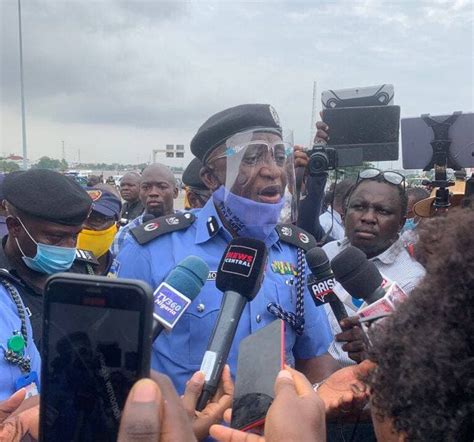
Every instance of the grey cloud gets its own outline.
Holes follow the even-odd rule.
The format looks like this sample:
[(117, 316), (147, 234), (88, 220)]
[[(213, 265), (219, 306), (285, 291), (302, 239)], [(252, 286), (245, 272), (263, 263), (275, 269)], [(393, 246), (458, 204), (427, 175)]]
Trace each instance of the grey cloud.
[[(269, 2), (221, 2), (217, 3), (137, 1), (30, 1), (24, 3), (25, 83), (28, 115), (39, 116), (63, 123), (80, 123), (126, 127), (169, 129), (192, 132), (211, 114), (225, 107), (245, 102), (269, 102), (277, 108), (283, 120), (298, 133), (308, 134), (310, 126), (312, 81), (318, 80), (320, 89), (393, 82), (406, 88), (404, 97), (416, 96), (418, 88), (424, 92), (437, 87), (440, 81), (430, 76), (434, 68), (429, 63), (435, 50), (444, 55), (446, 66), (454, 58), (461, 67), (470, 47), (465, 45), (454, 52), (449, 50), (452, 40), (468, 35), (465, 28), (440, 31), (434, 19), (422, 21), (423, 7), (406, 6), (409, 2), (369, 2), (352, 4), (345, 2)], [(15, 1), (4, 7), (5, 25), (2, 30), (2, 105), (18, 104), (18, 42)], [(453, 87), (453, 101), (461, 95), (460, 87)], [(465, 68), (466, 73), (459, 85), (463, 84), (472, 72)], [(428, 38), (417, 40), (419, 33)]]
[[(156, 60), (148, 59), (153, 53), (142, 53), (139, 47), (146, 43), (146, 32), (154, 38), (157, 27), (164, 27), (186, 15), (186, 4), (177, 2), (115, 2), (109, 1), (87, 2), (41, 2), (37, 1), (23, 5), (23, 26), (25, 89), (30, 113), (53, 117), (61, 121), (94, 122), (126, 122), (125, 112), (131, 125), (147, 125), (147, 121), (159, 121), (161, 116), (151, 104), (157, 107), (173, 98), (169, 92), (176, 77), (172, 62), (163, 63), (157, 70)], [(15, 8), (10, 4), (3, 12), (4, 20), (11, 19), (7, 26), (2, 26), (2, 73), (1, 78), (2, 102), (7, 105), (18, 101), (18, 39)]]

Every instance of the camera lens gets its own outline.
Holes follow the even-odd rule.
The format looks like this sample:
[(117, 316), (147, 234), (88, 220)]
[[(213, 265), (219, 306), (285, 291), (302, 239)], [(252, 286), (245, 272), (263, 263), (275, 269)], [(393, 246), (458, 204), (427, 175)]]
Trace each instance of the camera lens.
[(311, 153), (308, 166), (310, 175), (318, 174), (328, 170), (329, 166), (329, 159), (326, 153), (321, 151)]

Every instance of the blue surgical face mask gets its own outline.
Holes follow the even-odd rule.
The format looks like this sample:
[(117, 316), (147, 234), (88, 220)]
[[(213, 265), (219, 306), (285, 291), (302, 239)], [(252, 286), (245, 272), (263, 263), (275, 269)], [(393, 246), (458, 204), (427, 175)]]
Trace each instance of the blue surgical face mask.
[(283, 197), (280, 203), (273, 204), (256, 202), (252, 200), (236, 195), (231, 192), (226, 190), (224, 186), (220, 186), (213, 194), (213, 200), (219, 210), (239, 236), (253, 238), (265, 241), (270, 237), (275, 230), (284, 203)]
[(76, 255), (76, 248), (63, 247), (37, 243), (26, 228), (21, 220), (17, 218), (27, 234), (37, 247), (36, 255), (32, 258), (25, 255), (19, 243), (17, 238), (15, 238), (17, 246), (22, 254), (22, 258), (26, 266), (35, 271), (46, 274), (52, 274), (69, 270), (74, 262)]

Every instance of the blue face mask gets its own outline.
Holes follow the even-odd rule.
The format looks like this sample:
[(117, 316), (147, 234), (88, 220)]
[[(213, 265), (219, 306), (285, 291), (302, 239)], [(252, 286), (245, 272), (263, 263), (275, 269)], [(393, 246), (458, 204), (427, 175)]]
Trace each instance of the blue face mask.
[(246, 198), (238, 196), (226, 190), (224, 186), (220, 186), (213, 194), (213, 200), (220, 212), (226, 219), (238, 236), (254, 238), (265, 241), (270, 237), (275, 230), (284, 203), (283, 197), (280, 203), (273, 204), (256, 202)]
[(21, 256), (26, 266), (35, 271), (46, 274), (52, 274), (69, 270), (74, 262), (76, 255), (76, 248), (63, 247), (44, 244), (36, 242), (18, 217), (19, 221), (30, 238), (37, 245), (37, 250), (36, 254), (33, 258), (26, 256), (21, 248), (17, 238), (15, 238), (18, 247), (23, 256)]

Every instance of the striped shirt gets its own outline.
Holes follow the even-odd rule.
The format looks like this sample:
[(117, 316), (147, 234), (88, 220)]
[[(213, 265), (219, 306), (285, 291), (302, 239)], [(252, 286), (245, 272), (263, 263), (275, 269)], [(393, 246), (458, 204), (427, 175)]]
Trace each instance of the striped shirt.
[(143, 218), (144, 214), (141, 215), (134, 219), (126, 225), (119, 230), (115, 237), (110, 250), (115, 258), (116, 257), (124, 243), (125, 240), (129, 235), (130, 230), (137, 227), (143, 223)]

